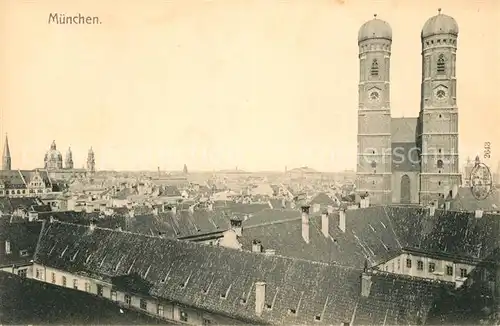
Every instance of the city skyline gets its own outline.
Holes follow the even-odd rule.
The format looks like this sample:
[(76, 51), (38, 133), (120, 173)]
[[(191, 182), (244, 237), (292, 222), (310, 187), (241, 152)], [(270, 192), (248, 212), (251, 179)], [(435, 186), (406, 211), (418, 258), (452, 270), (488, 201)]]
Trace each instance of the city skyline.
[[(499, 100), (494, 89), (499, 84), (498, 47), (495, 15), (499, 7), (494, 1), (481, 3), (441, 1), (404, 4), (396, 0), (375, 3), (329, 1), (282, 3), (236, 1), (149, 3), (140, 9), (135, 6), (113, 7), (110, 1), (74, 5), (56, 1), (46, 4), (5, 1), (0, 18), (7, 22), (1, 30), (9, 45), (0, 61), (4, 74), (0, 80), (1, 134), (8, 133), (13, 168), (38, 168), (53, 139), (63, 154), (71, 146), (76, 168), (85, 163), (88, 147), (93, 146), (98, 170), (181, 170), (184, 163), (192, 170), (217, 170), (238, 167), (247, 171), (277, 170), (305, 166), (321, 171), (353, 170), (356, 166), (357, 96), (359, 72), (356, 37), (359, 27), (376, 14), (391, 25), (394, 35), (391, 60), (391, 110), (394, 117), (416, 117), (419, 111), (421, 72), (420, 30), (427, 19), (436, 14), (438, 7), (456, 19), (460, 27), (457, 56), (457, 98), (459, 117), (459, 146), (460, 162), (482, 155), (485, 142), (492, 142), (491, 159), (486, 162), (494, 172), (499, 158), (495, 148), (499, 134)], [(74, 12), (84, 10), (86, 14), (100, 16), (103, 24), (92, 26), (49, 25), (46, 20), (50, 12)]]

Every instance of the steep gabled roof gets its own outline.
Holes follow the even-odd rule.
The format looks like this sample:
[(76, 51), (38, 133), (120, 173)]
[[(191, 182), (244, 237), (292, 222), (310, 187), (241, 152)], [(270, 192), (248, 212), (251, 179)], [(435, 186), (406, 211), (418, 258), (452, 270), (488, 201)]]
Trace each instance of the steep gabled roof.
[[(117, 286), (132, 287), (129, 291), (179, 303), (254, 323), (289, 324), (311, 324), (319, 317), (322, 324), (339, 324), (352, 321), (353, 317), (369, 322), (381, 320), (387, 311), (381, 308), (380, 295), (372, 291), (366, 299), (360, 299), (360, 270), (341, 266), (290, 258), (277, 255), (267, 255), (162, 238), (64, 223), (49, 223), (42, 234), (35, 259), (36, 263), (77, 274), (83, 273), (111, 282)], [(432, 290), (420, 291), (417, 285), (400, 288), (395, 292), (390, 292), (385, 300), (391, 302), (398, 313), (406, 316), (404, 320), (414, 324), (417, 317), (412, 307), (401, 299), (411, 294), (424, 303), (434, 299)], [(255, 284), (258, 280), (266, 282), (264, 311), (260, 317), (255, 314)], [(373, 289), (384, 288), (379, 282), (399, 284), (401, 277), (383, 274), (392, 281), (373, 276)], [(407, 279), (410, 284), (431, 284), (430, 282), (416, 279)], [(450, 285), (435, 282), (430, 287), (436, 289)], [(123, 279), (129, 279), (134, 282), (128, 285)], [(430, 307), (423, 305), (423, 313)]]

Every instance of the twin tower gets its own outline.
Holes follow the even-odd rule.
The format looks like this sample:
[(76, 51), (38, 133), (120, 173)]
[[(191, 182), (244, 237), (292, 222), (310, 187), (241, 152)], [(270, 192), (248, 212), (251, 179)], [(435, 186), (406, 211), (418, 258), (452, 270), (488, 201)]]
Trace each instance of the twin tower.
[(371, 204), (435, 204), (452, 194), (461, 184), (461, 175), (459, 171), (458, 142), (458, 113), (456, 101), (456, 54), (459, 29), (455, 19), (442, 13), (440, 9), (438, 15), (430, 18), (424, 25), (421, 33), (422, 61), (421, 99), (419, 116), (414, 118), (392, 118), (390, 104), (390, 61), (392, 38), (392, 29), (388, 23), (376, 17), (362, 25), (358, 35), (360, 74), (359, 90), (357, 164), (356, 187), (359, 194), (369, 194)]

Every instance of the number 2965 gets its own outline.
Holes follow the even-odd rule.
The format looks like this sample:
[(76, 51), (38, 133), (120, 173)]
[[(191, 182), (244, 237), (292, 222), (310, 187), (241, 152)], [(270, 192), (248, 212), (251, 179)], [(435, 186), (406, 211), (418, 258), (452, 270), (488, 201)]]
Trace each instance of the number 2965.
[(485, 159), (489, 159), (491, 156), (491, 142), (485, 142), (484, 145), (484, 157)]

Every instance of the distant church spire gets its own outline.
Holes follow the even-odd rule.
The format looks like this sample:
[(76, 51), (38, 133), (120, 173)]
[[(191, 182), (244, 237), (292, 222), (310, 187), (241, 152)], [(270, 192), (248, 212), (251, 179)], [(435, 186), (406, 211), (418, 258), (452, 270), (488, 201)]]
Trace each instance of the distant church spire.
[(188, 169), (186, 164), (184, 164), (183, 169), (183, 174), (188, 174)]
[(66, 155), (65, 165), (66, 169), (73, 169), (74, 165), (72, 157), (72, 152), (70, 147)]
[(4, 148), (3, 152), (2, 169), (5, 170), (11, 170), (11, 157), (7, 134), (6, 133)]
[(87, 163), (87, 169), (89, 173), (94, 173), (95, 171), (95, 158), (94, 153), (92, 147), (91, 147), (88, 152)]

